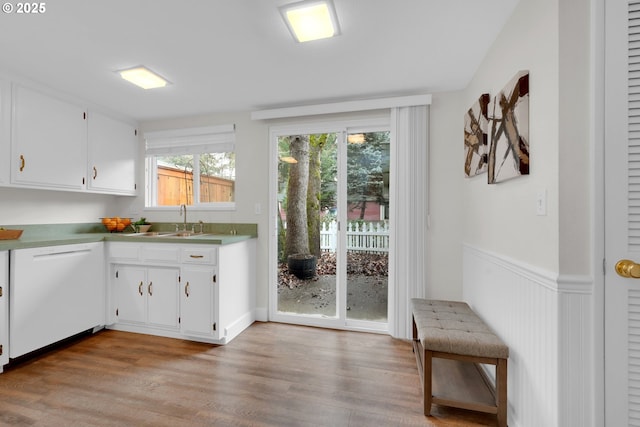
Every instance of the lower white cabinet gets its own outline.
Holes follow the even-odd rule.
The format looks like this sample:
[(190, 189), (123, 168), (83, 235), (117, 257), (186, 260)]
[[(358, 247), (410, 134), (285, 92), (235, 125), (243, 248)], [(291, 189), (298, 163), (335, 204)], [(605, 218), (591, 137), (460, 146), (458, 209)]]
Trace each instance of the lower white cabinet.
[(104, 309), (105, 305), (104, 290), (104, 257), (103, 242), (95, 243), (79, 244), (12, 250), (10, 258), (10, 277), (9, 302), (11, 309), (9, 315), (9, 355), (12, 359), (89, 329), (105, 325)]
[(180, 322), (181, 332), (187, 336), (218, 337), (218, 329), (216, 308), (214, 302), (218, 300), (216, 291), (217, 279), (216, 269), (211, 267), (203, 266), (183, 266), (181, 276), (182, 287), (180, 297), (181, 317)]
[(108, 312), (107, 328), (222, 344), (229, 342), (255, 320), (255, 238), (227, 245), (118, 242), (108, 242), (109, 284), (108, 289), (111, 308)]
[(9, 329), (8, 324), (9, 320), (8, 289), (9, 291), (8, 258), (8, 251), (0, 251), (0, 372), (3, 372), (3, 366), (9, 362)]
[(178, 290), (179, 268), (173, 268), (133, 266), (116, 264), (112, 268), (114, 272), (113, 284), (117, 321), (121, 323), (128, 323), (174, 330), (178, 330)]

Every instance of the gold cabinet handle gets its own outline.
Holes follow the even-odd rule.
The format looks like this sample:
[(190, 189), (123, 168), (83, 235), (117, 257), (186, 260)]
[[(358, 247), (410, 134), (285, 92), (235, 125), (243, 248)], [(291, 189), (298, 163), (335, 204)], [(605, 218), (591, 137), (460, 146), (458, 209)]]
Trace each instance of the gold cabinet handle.
[(93, 179), (95, 180), (97, 177), (97, 169), (94, 165), (93, 170)]
[(189, 297), (190, 293), (189, 295), (189, 282), (187, 282), (185, 286), (185, 293), (186, 297)]
[(204, 256), (202, 255), (192, 255), (194, 254), (190, 255), (191, 258), (195, 258), (197, 259), (204, 258)]
[(20, 170), (21, 173), (24, 169), (25, 165), (25, 160), (24, 155), (20, 155), (20, 161), (21, 161), (19, 170)]
[(143, 292), (142, 290), (143, 284), (142, 280), (139, 285), (138, 291), (141, 296), (143, 296)]
[(617, 273), (619, 275), (626, 278), (640, 278), (640, 264), (635, 263), (634, 261), (624, 259), (617, 262), (615, 266), (615, 270)]
[(148, 293), (151, 297), (153, 295), (152, 290), (152, 282), (149, 282), (148, 288), (147, 291), (148, 289)]

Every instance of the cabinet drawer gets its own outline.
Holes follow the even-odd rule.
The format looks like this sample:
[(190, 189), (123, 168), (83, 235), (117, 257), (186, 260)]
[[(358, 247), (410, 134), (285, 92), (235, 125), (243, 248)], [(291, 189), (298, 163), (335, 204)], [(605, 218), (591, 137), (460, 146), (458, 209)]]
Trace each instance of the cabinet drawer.
[(109, 242), (108, 247), (108, 258), (112, 259), (133, 260), (138, 260), (140, 256), (140, 245), (127, 243)]
[(188, 248), (183, 248), (181, 255), (181, 262), (186, 263), (202, 264), (213, 265), (217, 265), (217, 248), (206, 247), (202, 248), (197, 248), (192, 247)]
[(142, 250), (142, 259), (146, 261), (165, 261), (178, 262), (180, 258), (180, 249), (173, 245), (167, 245), (147, 246), (145, 245)]

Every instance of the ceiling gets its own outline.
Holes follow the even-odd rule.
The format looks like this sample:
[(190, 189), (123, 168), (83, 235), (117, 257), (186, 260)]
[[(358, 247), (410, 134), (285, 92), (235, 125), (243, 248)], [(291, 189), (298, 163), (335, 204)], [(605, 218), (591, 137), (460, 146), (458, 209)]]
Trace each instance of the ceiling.
[[(499, 32), (519, 0), (334, 0), (342, 33), (339, 37), (300, 44), (294, 42), (277, 8), (294, 0), (58, 0), (46, 3), (44, 14), (0, 14), (0, 69), (83, 99), (139, 120), (186, 116), (217, 112), (250, 111), (269, 108), (377, 97), (429, 93), (461, 89), (467, 85)], [(113, 71), (144, 64), (173, 82), (165, 88), (145, 91), (124, 81)]]

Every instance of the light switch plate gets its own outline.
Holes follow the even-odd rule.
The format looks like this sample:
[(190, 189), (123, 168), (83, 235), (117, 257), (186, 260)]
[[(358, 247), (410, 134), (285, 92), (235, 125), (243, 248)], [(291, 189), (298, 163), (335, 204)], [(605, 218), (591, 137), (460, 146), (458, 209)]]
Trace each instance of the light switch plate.
[(536, 199), (536, 215), (541, 216), (545, 216), (547, 213), (547, 198), (546, 189), (542, 189), (537, 192)]

